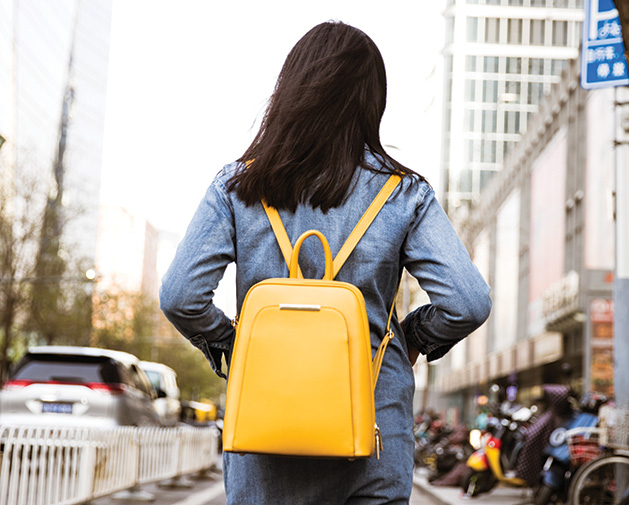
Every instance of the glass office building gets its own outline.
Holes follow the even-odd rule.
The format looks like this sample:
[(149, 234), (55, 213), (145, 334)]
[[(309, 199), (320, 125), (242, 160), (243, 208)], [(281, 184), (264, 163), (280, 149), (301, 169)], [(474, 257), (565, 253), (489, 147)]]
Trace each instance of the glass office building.
[(446, 19), (446, 42), (444, 52), (444, 122), (442, 162), (442, 201), (451, 216), (466, 214), (466, 210), (478, 200), (481, 189), (496, 171), (500, 170), (513, 144), (519, 141), (544, 94), (549, 92), (552, 84), (558, 82), (567, 61), (578, 57), (581, 24), (583, 17), (582, 0), (448, 0), (444, 14)]

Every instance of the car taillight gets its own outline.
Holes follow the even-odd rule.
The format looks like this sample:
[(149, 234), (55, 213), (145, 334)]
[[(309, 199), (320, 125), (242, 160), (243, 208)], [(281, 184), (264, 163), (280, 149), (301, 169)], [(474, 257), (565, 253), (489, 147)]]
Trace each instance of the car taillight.
[(5, 382), (4, 387), (5, 390), (17, 390), (25, 387), (29, 385), (33, 384), (33, 381), (28, 380), (24, 380), (12, 379), (14, 380), (9, 380)]
[(126, 386), (123, 384), (102, 383), (94, 382), (92, 383), (88, 383), (87, 386), (91, 389), (97, 391), (114, 395), (123, 394), (126, 390)]

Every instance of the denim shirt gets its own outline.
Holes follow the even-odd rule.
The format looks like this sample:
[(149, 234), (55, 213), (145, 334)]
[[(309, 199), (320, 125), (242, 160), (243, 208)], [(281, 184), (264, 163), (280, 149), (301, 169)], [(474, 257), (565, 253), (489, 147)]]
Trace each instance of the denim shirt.
[[(338, 274), (335, 280), (347, 281), (359, 287), (365, 298), (372, 335), (372, 344), (376, 349), (385, 331), (387, 314), (404, 266), (428, 294), (431, 302), (408, 315), (402, 324), (406, 340), (431, 361), (444, 355), (452, 346), (472, 332), (487, 319), (491, 305), (489, 288), (476, 268), (428, 184), (408, 175), (389, 199)], [(272, 277), (288, 277), (288, 269), (261, 204), (247, 207), (225, 186), (238, 165), (234, 163), (227, 166), (215, 177), (191, 222), (160, 288), (161, 308), (177, 330), (203, 351), (215, 372), (225, 378), (220, 368), (222, 353), (228, 362), (235, 332), (230, 321), (213, 302), (214, 293), (227, 265), (232, 262), (237, 263), (237, 307), (239, 311), (248, 289), (257, 282)], [(292, 244), (303, 231), (315, 228), (325, 233), (334, 257), (355, 225), (390, 175), (358, 168), (355, 175), (357, 182), (344, 205), (324, 212), (301, 205), (295, 213), (279, 211)], [(315, 239), (304, 242), (299, 260), (304, 276), (322, 278), (324, 269), (323, 250)], [(374, 167), (380, 166), (378, 160), (367, 151), (365, 161)], [(393, 325), (397, 335), (402, 335), (399, 324), (394, 317)]]
[[(381, 430), (384, 448), (380, 458), (347, 461), (224, 453), (223, 473), (228, 504), (275, 505), (282, 502), (297, 505), (360, 503), (408, 504), (412, 487), (413, 467), (413, 396), (415, 392), (414, 375), (408, 356), (408, 345), (412, 345), (432, 360), (441, 356), (485, 321), (490, 310), (489, 288), (474, 265), (429, 185), (415, 176), (405, 176), (376, 217), (335, 278), (354, 284), (363, 292), (368, 315), (373, 353), (385, 334), (388, 315), (403, 268), (416, 278), (431, 301), (408, 315), (400, 325), (394, 313), (391, 326), (395, 336), (386, 350), (375, 391), (376, 418)], [(261, 203), (247, 207), (226, 186), (238, 165), (234, 163), (225, 167), (214, 179), (191, 222), (162, 284), (160, 294), (161, 308), (177, 329), (205, 354), (215, 372), (225, 377), (219, 366), (224, 353), (228, 364), (235, 333), (228, 318), (213, 302), (214, 293), (228, 263), (236, 262), (237, 308), (239, 312), (249, 287), (267, 278), (288, 276), (288, 269)], [(335, 257), (356, 224), (389, 177), (387, 173), (357, 168), (352, 190), (343, 205), (325, 212), (301, 204), (295, 212), (281, 210), (280, 215), (292, 244), (305, 230), (316, 229), (323, 232)], [(307, 239), (300, 250), (299, 263), (304, 277), (322, 278), (325, 264), (322, 246), (317, 239)], [(368, 152), (365, 161), (377, 170), (383, 166)]]

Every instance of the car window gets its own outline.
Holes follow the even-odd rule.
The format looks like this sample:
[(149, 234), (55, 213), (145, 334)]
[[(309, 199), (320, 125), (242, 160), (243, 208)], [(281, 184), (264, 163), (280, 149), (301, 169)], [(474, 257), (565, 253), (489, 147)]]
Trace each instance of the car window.
[(156, 390), (162, 388), (161, 380), (162, 378), (160, 373), (156, 371), (149, 370), (145, 370), (145, 372), (151, 384)]
[(60, 382), (83, 383), (99, 382), (112, 383), (120, 383), (120, 376), (116, 363), (110, 359), (105, 357), (72, 355), (45, 355), (27, 354), (20, 363), (12, 376), (13, 379), (26, 380), (38, 382), (48, 382), (55, 381)]
[(146, 377), (134, 364), (131, 364), (129, 368), (130, 373), (133, 380), (133, 385), (139, 390), (150, 396), (152, 394), (151, 391), (150, 386)]

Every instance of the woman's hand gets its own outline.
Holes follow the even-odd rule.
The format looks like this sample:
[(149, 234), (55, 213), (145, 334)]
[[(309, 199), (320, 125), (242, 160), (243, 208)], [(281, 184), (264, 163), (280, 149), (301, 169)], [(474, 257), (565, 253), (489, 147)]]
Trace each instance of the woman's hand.
[(409, 360), (412, 366), (415, 365), (416, 362), (420, 354), (419, 350), (418, 350), (414, 347), (412, 345), (408, 345), (408, 354)]

